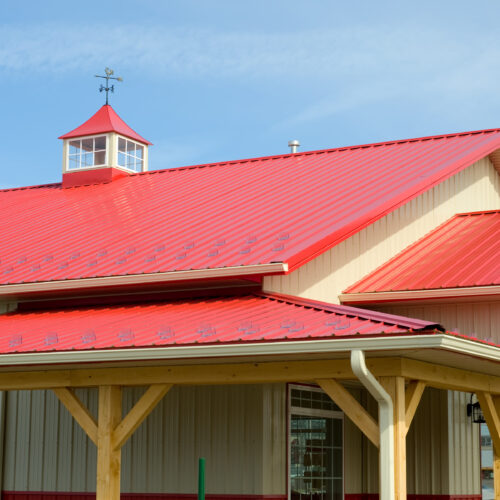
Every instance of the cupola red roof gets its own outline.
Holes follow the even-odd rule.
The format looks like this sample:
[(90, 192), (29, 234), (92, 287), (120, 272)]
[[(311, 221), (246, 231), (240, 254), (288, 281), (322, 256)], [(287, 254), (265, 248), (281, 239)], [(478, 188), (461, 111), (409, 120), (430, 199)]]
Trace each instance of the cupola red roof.
[(110, 105), (103, 105), (93, 116), (80, 126), (69, 132), (59, 137), (59, 139), (68, 139), (78, 137), (93, 135), (110, 132), (114, 132), (146, 145), (151, 145), (151, 143), (138, 134), (123, 121)]

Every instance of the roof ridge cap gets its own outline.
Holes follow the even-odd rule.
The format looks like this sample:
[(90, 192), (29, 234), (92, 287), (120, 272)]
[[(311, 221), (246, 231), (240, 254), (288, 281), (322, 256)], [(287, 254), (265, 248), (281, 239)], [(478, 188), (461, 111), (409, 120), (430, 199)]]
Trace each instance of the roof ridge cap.
[(290, 153), (244, 158), (236, 160), (227, 160), (216, 162), (205, 163), (160, 169), (137, 173), (137, 175), (146, 175), (154, 173), (161, 173), (199, 168), (218, 167), (252, 162), (272, 160), (277, 159), (291, 157), (298, 157), (352, 150), (400, 144), (404, 144), (410, 142), (415, 142), (444, 139), (463, 136), (500, 132), (500, 128), (478, 130), (459, 132), (429, 136), (401, 139), (347, 146), (342, 146), (330, 148)]

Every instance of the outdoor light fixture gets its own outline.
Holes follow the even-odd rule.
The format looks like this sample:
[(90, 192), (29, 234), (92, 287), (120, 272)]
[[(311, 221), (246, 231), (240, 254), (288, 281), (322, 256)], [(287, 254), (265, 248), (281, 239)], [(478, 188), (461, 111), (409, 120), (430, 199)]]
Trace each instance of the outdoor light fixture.
[(486, 423), (483, 413), (480, 406), (479, 402), (476, 401), (475, 403), (472, 402), (473, 396), (473, 394), (471, 394), (471, 399), (469, 404), (467, 404), (467, 416), (471, 418), (473, 423), (479, 423), (477, 424)]

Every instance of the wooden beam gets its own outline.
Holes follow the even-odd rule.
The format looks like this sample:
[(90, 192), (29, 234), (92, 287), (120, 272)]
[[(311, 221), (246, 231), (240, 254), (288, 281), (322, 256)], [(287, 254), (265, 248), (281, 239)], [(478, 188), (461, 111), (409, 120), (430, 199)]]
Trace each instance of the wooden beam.
[(52, 389), (60, 401), (66, 408), (72, 416), (78, 423), (92, 441), (97, 445), (98, 435), (98, 428), (96, 420), (85, 406), (72, 390), (67, 388), (56, 388)]
[(432, 363), (402, 358), (401, 360), (402, 366), (401, 375), (408, 379), (415, 380), (420, 380), (424, 382), (429, 386), (442, 389), (466, 392), (475, 392), (479, 391), (486, 392), (493, 394), (500, 394), (500, 377), (481, 373), (434, 364)]
[(379, 381), (391, 397), (393, 402), (394, 414), (394, 467), (395, 489), (395, 500), (407, 500), (406, 457), (406, 433), (407, 431), (405, 409), (405, 379), (402, 377), (380, 377)]
[(151, 385), (122, 421), (118, 425), (114, 431), (113, 444), (114, 448), (118, 449), (122, 447), (128, 439), (135, 431), (170, 389), (173, 384), (163, 384), (159, 385)]
[(324, 390), (335, 403), (377, 448), (380, 446), (380, 435), (378, 423), (356, 399), (339, 383), (333, 379), (321, 379), (316, 381), (320, 387)]
[[(17, 390), (50, 389), (60, 387), (95, 387), (105, 385), (138, 386), (148, 386), (154, 384), (197, 385), (213, 385), (286, 382), (299, 380), (306, 381), (328, 378), (343, 379), (355, 379), (348, 359), (335, 360), (262, 362), (249, 363), (154, 366), (55, 370), (16, 372), (0, 372), (0, 390)], [(401, 374), (401, 358), (373, 358), (367, 360), (367, 366), (374, 374), (391, 376)]]
[(419, 381), (411, 381), (405, 391), (405, 412), (406, 432), (408, 432), (422, 396), (426, 386), (425, 382)]
[(121, 449), (113, 447), (113, 432), (121, 420), (122, 408), (121, 388), (117, 386), (103, 386), (99, 388), (99, 407), (98, 430), (97, 457), (97, 469), (96, 500), (120, 500)]
[[(253, 363), (190, 365), (150, 366), (131, 367), (53, 370), (0, 372), (0, 390), (18, 390), (51, 389), (61, 387), (93, 387), (105, 385), (148, 386), (154, 384), (200, 385), (214, 385), (303, 381), (312, 381), (320, 379), (355, 380), (348, 359), (334, 360), (262, 362)], [(469, 392), (483, 391), (500, 396), (500, 377), (403, 358), (368, 358), (367, 368), (376, 376), (402, 376), (411, 380), (421, 380), (431, 387)]]

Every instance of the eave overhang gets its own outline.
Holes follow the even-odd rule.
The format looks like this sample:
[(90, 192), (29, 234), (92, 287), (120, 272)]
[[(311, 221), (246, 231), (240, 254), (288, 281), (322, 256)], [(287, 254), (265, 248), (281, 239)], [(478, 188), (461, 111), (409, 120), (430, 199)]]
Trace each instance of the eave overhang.
[(456, 298), (464, 299), (468, 298), (475, 299), (479, 299), (500, 298), (500, 286), (497, 285), (493, 286), (485, 286), (420, 290), (396, 291), (356, 293), (345, 293), (339, 295), (339, 299), (342, 304), (357, 305), (376, 305), (391, 302), (426, 301), (427, 300), (442, 300)]
[(279, 262), (275, 263), (229, 267), (156, 273), (89, 278), (10, 284), (0, 285), (0, 297), (6, 298), (13, 297), (18, 298), (26, 295), (63, 292), (94, 291), (104, 291), (121, 287), (144, 286), (156, 284), (204, 280), (208, 279), (229, 278), (237, 278), (247, 276), (261, 276), (273, 274), (284, 274), (288, 272), (288, 264)]

